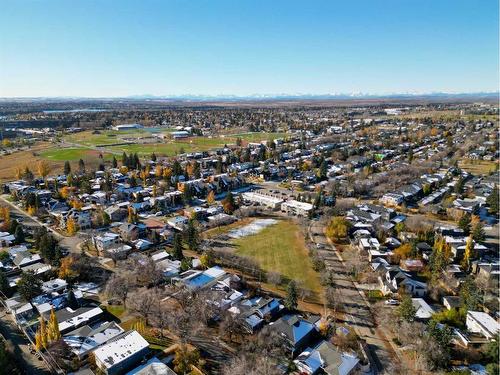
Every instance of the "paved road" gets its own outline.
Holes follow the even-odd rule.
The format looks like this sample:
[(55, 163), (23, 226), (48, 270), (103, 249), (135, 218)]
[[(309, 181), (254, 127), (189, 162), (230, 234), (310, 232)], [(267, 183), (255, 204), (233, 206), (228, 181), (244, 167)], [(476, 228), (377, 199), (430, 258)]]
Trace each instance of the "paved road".
[[(21, 333), (13, 321), (10, 315), (6, 314), (2, 307), (0, 315), (0, 332), (5, 339), (11, 343), (14, 349), (13, 352), (17, 364), (26, 375), (49, 375), (51, 373), (46, 366), (44, 361), (38, 359), (35, 355), (31, 354), (28, 347), (29, 343), (23, 333)], [(0, 373), (2, 373), (1, 369)]]
[(327, 269), (334, 272), (336, 288), (342, 299), (342, 304), (340, 308), (344, 315), (346, 324), (354, 328), (356, 332), (367, 344), (377, 368), (376, 370), (382, 374), (392, 374), (397, 373), (395, 369), (399, 361), (397, 355), (388, 341), (377, 328), (368, 304), (353, 282), (346, 267), (334, 246), (330, 244), (324, 235), (324, 226), (319, 222), (312, 221), (309, 230), (310, 239), (316, 243), (322, 244), (324, 248), (318, 250), (318, 254), (323, 257), (326, 264)]
[(8, 200), (6, 195), (1, 195), (0, 199), (3, 203), (8, 205), (11, 209), (11, 218), (14, 219), (21, 218), (24, 225), (28, 225), (35, 226), (42, 226), (46, 228), (49, 232), (53, 234), (55, 238), (59, 240), (59, 246), (71, 252), (79, 252), (78, 244), (83, 241), (79, 235), (68, 237), (62, 235), (58, 232), (46, 224), (42, 222), (37, 218), (29, 215), (23, 210)]

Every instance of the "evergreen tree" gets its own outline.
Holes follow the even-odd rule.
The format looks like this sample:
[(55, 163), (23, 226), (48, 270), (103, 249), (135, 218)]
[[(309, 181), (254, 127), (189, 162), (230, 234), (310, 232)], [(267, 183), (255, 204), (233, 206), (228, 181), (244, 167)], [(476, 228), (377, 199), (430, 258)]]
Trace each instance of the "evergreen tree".
[(83, 160), (81, 158), (78, 163), (79, 169), (79, 170), (81, 173), (85, 172), (85, 164)]
[(65, 161), (64, 168), (64, 173), (66, 176), (70, 174), (71, 172), (71, 166), (69, 161)]
[(25, 235), (23, 230), (22, 225), (18, 225), (15, 230), (14, 234), (15, 238), (17, 244), (20, 244), (24, 242), (25, 240)]
[(477, 222), (472, 231), (472, 238), (477, 242), (483, 242), (485, 239), (485, 234), (483, 225), (481, 222)]
[(157, 157), (154, 152), (153, 152), (151, 156), (151, 161), (156, 162), (157, 158)]
[(188, 246), (190, 250), (198, 252), (199, 248), (199, 236), (198, 231), (196, 225), (196, 220), (194, 219), (190, 219), (188, 223), (188, 227), (186, 231), (186, 241)]
[(471, 217), (470, 213), (465, 213), (460, 219), (458, 223), (459, 228), (460, 228), (463, 230), (465, 235), (469, 235), (471, 228)]
[(42, 281), (38, 277), (33, 271), (27, 271), (22, 273), (20, 279), (17, 284), (18, 291), (22, 298), (31, 303), (32, 299), (42, 293)]
[(3, 295), (3, 297), (6, 297), (10, 296), (10, 287), (8, 279), (6, 275), (3, 271), (0, 271), (0, 291)]
[(413, 321), (415, 319), (416, 313), (415, 307), (413, 305), (412, 299), (410, 295), (406, 294), (404, 294), (400, 305), (398, 308), (397, 312), (400, 319), (409, 322)]
[(74, 293), (72, 289), (68, 292), (67, 297), (67, 302), (69, 307), (73, 309), (75, 309), (79, 308), (79, 304)]
[(184, 257), (182, 247), (182, 242), (181, 235), (177, 233), (175, 235), (174, 233), (173, 246), (173, 251), (172, 255), (175, 260), (182, 260)]
[(128, 167), (129, 166), (128, 163), (128, 157), (126, 153), (124, 152), (123, 152), (121, 160), (122, 164), (123, 165)]
[(325, 180), (327, 177), (327, 164), (325, 160), (323, 160), (320, 165), (318, 173), (318, 176), (320, 180)]
[(498, 215), (499, 211), (499, 199), (500, 199), (498, 187), (495, 185), (490, 195), (487, 197), (486, 202), (488, 204), (489, 208), (489, 212), (494, 215)]
[(117, 168), (118, 164), (117, 160), (115, 156), (113, 156), (112, 162), (112, 166), (113, 168)]
[(290, 311), (294, 311), (297, 307), (298, 295), (296, 284), (294, 280), (291, 280), (287, 287), (287, 295), (284, 302), (285, 307)]

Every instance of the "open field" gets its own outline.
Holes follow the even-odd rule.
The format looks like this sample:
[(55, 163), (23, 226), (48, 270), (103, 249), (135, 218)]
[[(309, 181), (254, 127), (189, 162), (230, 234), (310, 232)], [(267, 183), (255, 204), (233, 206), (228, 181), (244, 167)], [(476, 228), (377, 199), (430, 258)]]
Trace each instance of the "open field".
[(302, 284), (305, 288), (309, 289), (317, 294), (321, 291), (318, 275), (312, 268), (312, 264), (309, 258), (303, 235), (296, 224), (290, 221), (285, 220), (281, 220), (276, 224), (265, 228), (260, 232), (256, 234), (247, 236), (233, 241), (237, 248), (236, 253), (242, 255), (255, 259), (264, 270), (277, 272), (288, 278), (293, 279)]
[[(95, 150), (88, 149), (75, 147), (76, 148), (50, 148), (40, 153), (40, 156), (46, 159), (56, 161), (77, 161), (81, 159), (87, 162), (87, 161), (92, 162), (92, 161), (97, 162), (101, 153)], [(112, 155), (108, 153), (102, 152), (103, 158), (106, 160), (112, 159)]]
[(498, 164), (499, 163), (495, 161), (477, 160), (468, 159), (460, 160), (459, 165), (460, 168), (470, 173), (477, 175), (486, 175), (491, 172), (495, 171)]
[[(16, 169), (20, 168), (24, 169), (27, 165), (36, 175), (36, 164), (40, 161), (45, 159), (39, 154), (51, 147), (50, 143), (43, 142), (32, 146), (29, 150), (16, 152), (9, 155), (0, 156), (0, 181), (7, 181), (16, 179)], [(64, 163), (59, 161), (51, 162), (52, 171), (55, 172), (61, 171)]]

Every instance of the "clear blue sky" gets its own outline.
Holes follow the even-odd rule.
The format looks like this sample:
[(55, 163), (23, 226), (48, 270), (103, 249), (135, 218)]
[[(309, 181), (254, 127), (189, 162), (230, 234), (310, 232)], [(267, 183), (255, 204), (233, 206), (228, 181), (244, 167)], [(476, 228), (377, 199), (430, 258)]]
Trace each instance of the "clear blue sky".
[(163, 95), (196, 94), (223, 94), (314, 93), (357, 92), (372, 93), (445, 91), (456, 92), (497, 91), (499, 82), (498, 0), (348, 0), (303, 1), (259, 0), (112, 0), (0, 0), (0, 97), (23, 96), (120, 96), (146, 94)]

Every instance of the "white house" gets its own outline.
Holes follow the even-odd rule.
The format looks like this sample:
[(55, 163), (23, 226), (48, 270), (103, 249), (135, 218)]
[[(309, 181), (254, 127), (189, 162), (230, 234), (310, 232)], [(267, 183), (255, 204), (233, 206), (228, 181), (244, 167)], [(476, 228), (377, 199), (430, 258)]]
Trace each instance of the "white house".
[(467, 329), (471, 332), (475, 333), (480, 334), (489, 340), (493, 340), (496, 336), (500, 330), (500, 324), (488, 314), (483, 312), (475, 311), (467, 311), (466, 322)]

